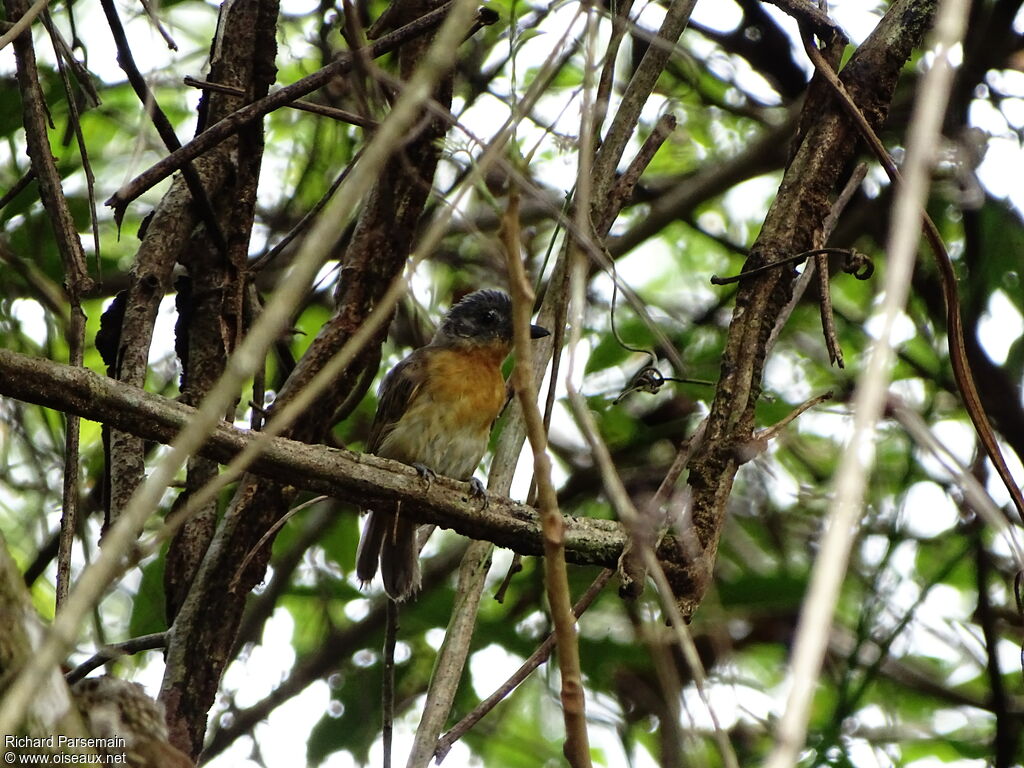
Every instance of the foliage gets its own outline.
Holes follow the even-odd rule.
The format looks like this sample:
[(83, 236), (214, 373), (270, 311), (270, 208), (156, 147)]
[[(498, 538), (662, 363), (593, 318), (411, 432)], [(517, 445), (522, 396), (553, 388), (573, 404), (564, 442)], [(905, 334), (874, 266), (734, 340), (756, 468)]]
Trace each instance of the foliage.
[[(679, 125), (653, 158), (606, 241), (619, 279), (637, 295), (642, 313), (617, 292), (604, 266), (592, 262), (574, 376), (631, 499), (647, 503), (711, 406), (713, 385), (668, 381), (655, 393), (620, 395), (653, 349), (662, 375), (717, 382), (736, 290), (707, 279), (740, 272), (779, 184), (807, 78), (804, 54), (782, 14), (744, 0), (701, 15), (684, 33), (645, 107), (627, 161), (665, 113)], [(1014, 561), (1007, 540), (980, 521), (953, 475), (891, 417), (876, 431), (878, 453), (814, 704), (801, 765), (1010, 765), (1021, 762), (1022, 692), (1018, 653), (1023, 622), (1013, 599)], [(811, 397), (833, 389), (835, 399), (800, 416), (738, 471), (710, 590), (689, 627), (708, 678), (704, 691), (742, 766), (767, 756), (784, 699), (785, 670), (849, 426), (851, 396), (876, 327), (869, 321), (882, 285), (892, 190), (874, 166), (841, 219), (831, 243), (869, 253), (877, 269), (868, 282), (837, 273), (830, 284), (845, 370), (828, 365), (815, 289), (797, 304), (766, 367), (756, 427), (773, 426)], [(223, 678), (206, 737), (214, 765), (269, 764), (375, 764), (380, 756), (382, 608), (354, 580), (358, 503), (321, 502), (289, 518), (273, 542), (269, 572), (257, 579), (233, 664)], [(1019, 479), (1024, 442), (1021, 262), (1024, 198), (1000, 199), (980, 158), (987, 143), (1011, 144), (1021, 164), (1022, 34), (1020, 0), (975, 2), (928, 206), (956, 260), (970, 359), (983, 399)], [(459, 49), (451, 111), (485, 143), (511, 115), (524, 195), (523, 247), (530, 275), (545, 289), (566, 229), (554, 221), (575, 180), (588, 41), (577, 4), (491, 3), (501, 21), (476, 33)], [(99, 11), (60, 3), (51, 9), (53, 25), (66, 32), (76, 20), (75, 55), (88, 66), (102, 101), (78, 120), (94, 182), (90, 183), (48, 35), (38, 22), (32, 30), (51, 122), (51, 148), (99, 290), (84, 299), (86, 368), (107, 372), (94, 340), (113, 297), (128, 286), (146, 216), (167, 191), (167, 182), (128, 206), (120, 223), (102, 203), (123, 183), (167, 155), (131, 86), (120, 75)], [(579, 641), (595, 765), (723, 765), (709, 715), (684, 656), (667, 635), (655, 589), (625, 601), (608, 586), (579, 623)], [(426, 338), (444, 306), (477, 286), (508, 286), (496, 230), (507, 201), (508, 168), (482, 181), (467, 180), (484, 147), (458, 127), (438, 145), (442, 155), (418, 234), (455, 205), (443, 239), (416, 268), (383, 348), (378, 376)], [(0, 403), (0, 528), (43, 616), (52, 618), (66, 423), (57, 411), (7, 398)], [(5, 348), (65, 363), (72, 353), (64, 267), (37, 185), (32, 181), (0, 207), (0, 330)], [(250, 267), (283, 239), (365, 146), (373, 132), (306, 112), (278, 108), (261, 123), (266, 143), (248, 253)], [(950, 370), (941, 294), (934, 268), (922, 253), (902, 324), (890, 398), (906, 403), (1008, 511), (1007, 497), (982, 460)], [(450, 725), (490, 693), (550, 631), (540, 561), (527, 557), (501, 604), (490, 599), (509, 561), (497, 555)], [(182, 143), (195, 128), (197, 99), (181, 78), (205, 76), (218, 10), (203, 2), (164, 3), (158, 14), (180, 47), (167, 52), (141, 10), (122, 6), (135, 56)], [(448, 761), (498, 766), (561, 764), (557, 668), (544, 666), (469, 733)], [(414, 729), (456, 595), (457, 535), (439, 531), (425, 550), (430, 587), (401, 611), (397, 695), (399, 737)], [(126, 574), (82, 629), (71, 662), (80, 662), (103, 644), (166, 629), (165, 547)], [(293, 83), (347, 49), (338, 27), (346, 9), (357, 8), (364, 27), (383, 13), (383, 2), (284, 6), (277, 26), (277, 84)], [(562, 513), (597, 518), (615, 517), (594, 459), (559, 385), (550, 434)], [(265, 363), (268, 404), (334, 314), (333, 295), (352, 225), (339, 221), (340, 243)], [(77, 575), (102, 545), (104, 446), (98, 426), (84, 421), (79, 456), (81, 510), (72, 568)], [(307, 98), (320, 104), (384, 119), (402, 63), (392, 54), (376, 62), (377, 78), (357, 69)], [(0, 196), (29, 171), (13, 55), (0, 51)], [(172, 287), (157, 316), (145, 388), (170, 399), (181, 395)], [(640, 9), (619, 56), (610, 115), (665, 9), (655, 3)], [(882, 138), (891, 150), (901, 149), (924, 62), (917, 56), (904, 70)], [(376, 405), (374, 386), (323, 439), (356, 450), (363, 447)], [(265, 300), (273, 295), (310, 229), (251, 277)], [(118, 660), (116, 673), (154, 683), (163, 672), (159, 651)], [(549, 61), (563, 61), (533, 109), (522, 101)], [(570, 594), (581, 595), (598, 569), (570, 565)], [(233, 409), (237, 424), (251, 424), (253, 381)], [(158, 530), (181, 490), (171, 488), (147, 528)], [(683, 367), (671, 366), (654, 330), (679, 354)], [(257, 667), (261, 643), (277, 658), (268, 671)], [(232, 485), (211, 511), (222, 518), (232, 503)], [(568, 52), (557, 42), (567, 28), (581, 44)], [(606, 41), (611, 10), (595, 9)], [(147, 467), (165, 449), (145, 445)], [(525, 500), (528, 484), (520, 478), (512, 494)], [(1006, 513), (1016, 537), (1022, 521)], [(92, 252), (92, 225), (102, 247)]]

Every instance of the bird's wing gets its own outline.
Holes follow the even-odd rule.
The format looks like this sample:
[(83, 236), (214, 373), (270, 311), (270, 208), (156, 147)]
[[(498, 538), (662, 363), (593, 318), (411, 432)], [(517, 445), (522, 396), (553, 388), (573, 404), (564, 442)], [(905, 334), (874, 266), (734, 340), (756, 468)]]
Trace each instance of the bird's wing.
[(426, 374), (426, 359), (417, 349), (394, 367), (384, 379), (379, 389), (377, 410), (371, 426), (367, 443), (367, 451), (375, 454), (418, 394)]

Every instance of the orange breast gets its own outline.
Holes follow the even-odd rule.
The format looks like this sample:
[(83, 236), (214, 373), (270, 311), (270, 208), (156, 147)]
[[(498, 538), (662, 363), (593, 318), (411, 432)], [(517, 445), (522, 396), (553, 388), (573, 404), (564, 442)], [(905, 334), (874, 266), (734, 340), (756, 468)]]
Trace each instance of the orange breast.
[(488, 430), (504, 405), (505, 397), (505, 384), (499, 365), (507, 354), (507, 347), (495, 345), (493, 349), (489, 346), (470, 350), (442, 349), (430, 357), (428, 365), (427, 386), (434, 402), (449, 409), (451, 418), (466, 428), (475, 428)]
[(509, 350), (506, 346), (479, 349), (435, 349), (425, 358), (426, 372), (413, 400), (379, 446), (377, 455), (412, 464), (422, 464), (438, 473), (459, 479), (471, 478), (486, 450), (491, 426), (505, 402), (505, 388), (499, 365)]

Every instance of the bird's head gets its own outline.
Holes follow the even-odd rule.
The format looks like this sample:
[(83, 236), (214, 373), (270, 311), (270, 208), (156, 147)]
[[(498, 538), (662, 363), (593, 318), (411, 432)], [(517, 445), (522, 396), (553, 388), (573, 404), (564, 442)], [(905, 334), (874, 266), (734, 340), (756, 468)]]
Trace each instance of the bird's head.
[[(433, 343), (457, 346), (473, 345), (490, 346), (505, 345), (506, 349), (511, 345), (513, 337), (512, 302), (508, 294), (495, 290), (486, 289), (473, 292), (451, 307), (435, 334)], [(530, 325), (530, 338), (540, 338), (550, 335), (549, 330), (537, 325)]]

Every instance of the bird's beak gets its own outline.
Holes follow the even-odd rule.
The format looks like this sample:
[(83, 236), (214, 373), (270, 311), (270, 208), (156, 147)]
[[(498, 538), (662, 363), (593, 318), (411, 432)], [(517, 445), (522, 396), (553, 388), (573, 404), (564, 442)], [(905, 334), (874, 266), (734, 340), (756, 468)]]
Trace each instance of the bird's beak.
[(530, 325), (530, 339), (537, 339), (545, 337), (551, 335), (547, 329), (537, 325)]

